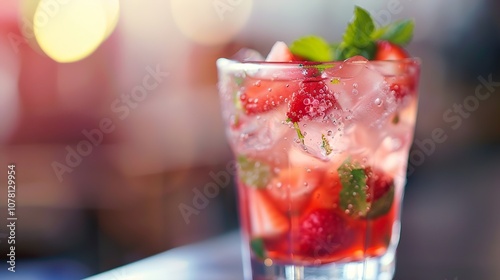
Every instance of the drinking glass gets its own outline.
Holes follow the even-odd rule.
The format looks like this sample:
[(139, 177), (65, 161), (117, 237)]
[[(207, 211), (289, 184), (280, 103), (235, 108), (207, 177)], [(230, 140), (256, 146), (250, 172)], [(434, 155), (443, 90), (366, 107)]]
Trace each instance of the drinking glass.
[(395, 255), (400, 233), (400, 215), (409, 151), (412, 142), (417, 111), (417, 91), (420, 67), (420, 60), (413, 58), (395, 61), (369, 61), (361, 57), (355, 57), (341, 62), (283, 62), (239, 61), (222, 58), (217, 61), (219, 80), (219, 92), (227, 136), (237, 164), (237, 188), (243, 244), (243, 256), (246, 279), (304, 279), (308, 280), (353, 279), (392, 279), (395, 267)]

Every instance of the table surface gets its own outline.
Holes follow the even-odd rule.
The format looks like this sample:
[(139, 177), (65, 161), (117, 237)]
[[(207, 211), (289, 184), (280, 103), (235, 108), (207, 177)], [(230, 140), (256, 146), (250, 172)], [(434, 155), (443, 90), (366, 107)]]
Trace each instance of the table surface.
[(157, 279), (188, 280), (238, 280), (243, 279), (243, 273), (240, 246), (240, 233), (236, 231), (222, 236), (199, 243), (173, 249), (115, 269), (88, 278), (85, 280), (122, 280)]

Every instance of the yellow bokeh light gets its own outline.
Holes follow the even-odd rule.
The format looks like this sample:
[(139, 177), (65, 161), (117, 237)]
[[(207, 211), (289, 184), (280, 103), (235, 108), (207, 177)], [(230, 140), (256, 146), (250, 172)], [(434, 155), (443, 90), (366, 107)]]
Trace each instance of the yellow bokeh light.
[(195, 42), (206, 45), (213, 45), (226, 43), (232, 39), (243, 28), (250, 16), (253, 4), (253, 0), (215, 0), (211, 1), (189, 0), (171, 0), (171, 10), (174, 21), (181, 32), (187, 37)]
[(113, 30), (118, 20), (119, 6), (118, 0), (40, 0), (33, 16), (33, 29), (38, 44), (45, 54), (58, 62), (65, 63), (77, 61), (82, 59), (94, 52), (109, 35)]

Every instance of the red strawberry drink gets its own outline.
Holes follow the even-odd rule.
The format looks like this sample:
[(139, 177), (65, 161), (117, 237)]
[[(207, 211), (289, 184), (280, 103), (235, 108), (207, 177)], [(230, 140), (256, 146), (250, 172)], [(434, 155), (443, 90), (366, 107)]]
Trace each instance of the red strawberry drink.
[[(419, 61), (409, 58), (400, 46), (385, 40), (379, 40), (373, 43), (372, 57), (365, 58), (362, 52), (341, 61), (317, 62), (305, 55), (295, 43), (289, 48), (285, 43), (277, 42), (265, 61), (239, 61), (223, 59), (218, 60), (220, 94), (224, 118), (227, 123), (227, 134), (238, 164), (238, 191), (243, 236), (252, 260), (253, 279), (378, 279), (391, 278), (394, 271), (394, 255), (399, 237), (399, 214), (405, 179), (408, 154), (412, 141), (417, 109), (417, 87), (419, 72)], [(374, 60), (376, 57), (389, 57), (396, 60)], [(356, 13), (365, 12), (358, 7)]]

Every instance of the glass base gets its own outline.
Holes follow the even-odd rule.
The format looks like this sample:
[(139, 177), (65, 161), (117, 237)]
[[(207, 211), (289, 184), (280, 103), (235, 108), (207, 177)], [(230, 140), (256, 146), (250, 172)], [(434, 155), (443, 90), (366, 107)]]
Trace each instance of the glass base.
[(395, 256), (392, 252), (383, 256), (374, 258), (369, 258), (363, 261), (357, 262), (351, 262), (327, 264), (319, 266), (272, 265), (268, 266), (261, 262), (256, 260), (251, 260), (252, 272), (252, 277), (247, 279), (260, 280), (389, 280), (393, 279), (395, 268)]

